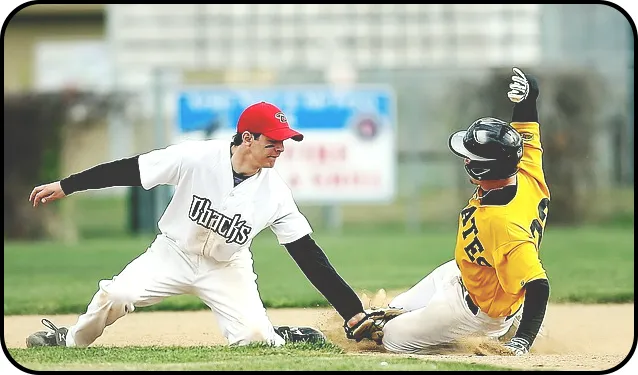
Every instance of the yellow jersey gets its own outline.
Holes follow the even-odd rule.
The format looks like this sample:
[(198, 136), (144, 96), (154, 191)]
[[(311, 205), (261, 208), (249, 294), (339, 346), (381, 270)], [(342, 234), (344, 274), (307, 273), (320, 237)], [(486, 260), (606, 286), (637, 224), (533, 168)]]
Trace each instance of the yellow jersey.
[(474, 303), (484, 312), (491, 317), (504, 317), (515, 313), (524, 301), (524, 286), (529, 281), (547, 277), (540, 260), (538, 251), (540, 246), (548, 210), (550, 195), (543, 171), (539, 124), (535, 122), (512, 122), (511, 125), (520, 133), (524, 143), (522, 156), (516, 176), (516, 185), (490, 191), (481, 197), (478, 188), (466, 207), (461, 211), (455, 250), (455, 259), (461, 273), (462, 281)]

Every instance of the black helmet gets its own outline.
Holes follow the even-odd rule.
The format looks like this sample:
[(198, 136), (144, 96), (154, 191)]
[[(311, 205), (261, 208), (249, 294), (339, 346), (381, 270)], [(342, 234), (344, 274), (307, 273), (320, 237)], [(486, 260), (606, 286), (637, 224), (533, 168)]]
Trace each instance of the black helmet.
[(514, 128), (504, 121), (494, 118), (486, 117), (474, 121), (466, 131), (457, 131), (449, 137), (449, 147), (453, 153), (460, 157), (470, 160), (465, 166), (467, 172), (474, 180), (496, 180), (508, 178), (518, 172), (518, 164), (523, 154), (523, 145), (521, 136)]

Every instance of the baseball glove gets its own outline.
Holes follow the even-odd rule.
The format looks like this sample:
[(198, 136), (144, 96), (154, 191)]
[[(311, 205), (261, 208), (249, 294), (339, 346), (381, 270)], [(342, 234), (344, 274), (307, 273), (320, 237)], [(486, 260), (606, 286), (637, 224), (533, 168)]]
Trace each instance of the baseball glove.
[(365, 311), (366, 316), (362, 319), (353, 327), (348, 327), (346, 322), (344, 324), (344, 328), (347, 338), (355, 340), (359, 342), (364, 339), (368, 339), (374, 341), (379, 345), (382, 344), (383, 332), (382, 330), (385, 324), (392, 319), (404, 313), (404, 310), (396, 308), (377, 308)]

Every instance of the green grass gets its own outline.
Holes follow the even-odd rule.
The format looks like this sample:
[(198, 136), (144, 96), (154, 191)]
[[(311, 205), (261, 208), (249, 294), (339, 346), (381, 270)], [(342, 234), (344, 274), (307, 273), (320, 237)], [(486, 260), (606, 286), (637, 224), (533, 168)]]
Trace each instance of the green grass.
[(547, 229), (541, 249), (541, 259), (548, 273), (552, 289), (551, 301), (593, 303), (634, 302), (634, 246), (633, 229), (591, 227), (574, 229), (561, 228)]
[(385, 354), (365, 357), (345, 354), (341, 348), (329, 343), (323, 344), (291, 344), (276, 348), (257, 343), (242, 347), (221, 346), (209, 347), (115, 347), (66, 348), (55, 347), (24, 349), (8, 349), (10, 355), (16, 362), (30, 370), (42, 371), (53, 370), (186, 370), (259, 370), (271, 371), (284, 369), (289, 370), (321, 371), (330, 370), (352, 371), (373, 370), (416, 371), (508, 370), (503, 368), (483, 365), (428, 361), (414, 357), (402, 357)]
[[(49, 242), (5, 242), (4, 257), (4, 315), (33, 314), (82, 313), (96, 290), (99, 280), (111, 278), (122, 270), (127, 263), (143, 252), (152, 240), (149, 235), (135, 238), (90, 239), (73, 245)], [(557, 227), (546, 230), (541, 251), (541, 258), (550, 278), (552, 302), (628, 302), (634, 300), (633, 278), (634, 250), (633, 230), (614, 228), (564, 228)], [(451, 258), (455, 235), (452, 230), (416, 233), (372, 231), (352, 231), (340, 234), (318, 233), (313, 235), (340, 275), (357, 291), (400, 290), (409, 288), (440, 264)], [(264, 231), (253, 241), (253, 251), (260, 292), (267, 307), (302, 307), (327, 306), (327, 302), (307, 280), (283, 247), (278, 245), (271, 231)], [(144, 310), (185, 310), (206, 308), (199, 300), (191, 296), (171, 297)]]
[(71, 217), (70, 221), (76, 224), (78, 232), (82, 238), (99, 238), (119, 236), (125, 236), (130, 234), (128, 228), (131, 222), (129, 209), (130, 195), (129, 191), (123, 196), (99, 196), (93, 192), (85, 192), (66, 200), (60, 201), (60, 204), (67, 205), (68, 212)]

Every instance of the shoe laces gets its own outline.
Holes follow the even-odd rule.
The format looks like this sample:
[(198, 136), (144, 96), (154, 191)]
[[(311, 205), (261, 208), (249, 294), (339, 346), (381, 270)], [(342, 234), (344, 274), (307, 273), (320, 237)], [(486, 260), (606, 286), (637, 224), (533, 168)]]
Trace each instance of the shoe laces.
[(65, 345), (66, 343), (66, 338), (68, 330), (65, 327), (59, 328), (52, 323), (52, 322), (47, 319), (42, 319), (41, 323), (54, 332), (50, 333), (47, 333), (47, 337), (51, 336), (55, 337), (56, 343), (58, 345)]
[(286, 340), (291, 340), (293, 335), (302, 335), (302, 334), (298, 327), (284, 326), (278, 326), (277, 330), (280, 336), (281, 336)]
[(50, 320), (46, 319), (43, 318), (41, 321), (43, 325), (52, 330), (55, 332), (56, 332), (60, 329), (54, 325)]

